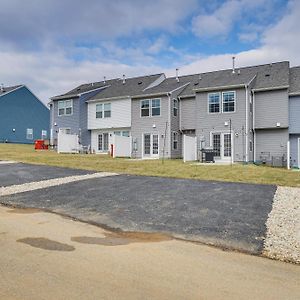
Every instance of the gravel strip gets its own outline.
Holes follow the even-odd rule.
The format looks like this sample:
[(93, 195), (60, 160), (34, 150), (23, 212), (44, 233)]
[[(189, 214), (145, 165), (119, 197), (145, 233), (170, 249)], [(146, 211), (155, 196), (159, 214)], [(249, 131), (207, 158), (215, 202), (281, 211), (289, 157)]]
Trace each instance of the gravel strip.
[(103, 172), (99, 173), (89, 174), (83, 175), (71, 176), (46, 180), (27, 183), (18, 185), (14, 185), (6, 187), (1, 187), (0, 190), (0, 197), (15, 194), (31, 191), (36, 190), (47, 188), (49, 187), (62, 185), (68, 183), (85, 180), (110, 176), (114, 176), (119, 175), (116, 173)]
[(300, 264), (300, 188), (282, 187), (278, 187), (274, 198), (273, 207), (266, 224), (267, 228), (267, 234), (264, 246), (264, 255), (268, 256), (268, 257)]

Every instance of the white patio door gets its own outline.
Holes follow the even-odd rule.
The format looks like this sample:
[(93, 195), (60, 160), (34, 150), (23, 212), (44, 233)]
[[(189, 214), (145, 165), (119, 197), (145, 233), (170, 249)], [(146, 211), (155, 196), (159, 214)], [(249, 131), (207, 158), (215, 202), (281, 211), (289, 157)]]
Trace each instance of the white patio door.
[(212, 146), (216, 153), (215, 159), (221, 161), (231, 161), (232, 153), (232, 134), (230, 133), (213, 133), (212, 136)]
[(159, 156), (159, 135), (157, 134), (153, 134), (147, 133), (143, 135), (143, 157), (146, 158), (158, 158)]

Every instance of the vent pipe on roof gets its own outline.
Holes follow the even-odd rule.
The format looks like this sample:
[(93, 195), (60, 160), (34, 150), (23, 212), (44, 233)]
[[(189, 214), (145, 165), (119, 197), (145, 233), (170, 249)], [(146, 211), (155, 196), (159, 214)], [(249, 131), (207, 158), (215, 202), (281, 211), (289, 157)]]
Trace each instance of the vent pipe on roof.
[(106, 76), (104, 76), (104, 80), (103, 83), (106, 84)]
[(126, 82), (126, 78), (124, 74), (123, 75), (123, 84), (127, 83)]
[(235, 74), (235, 58), (233, 55), (232, 60), (232, 73)]
[(4, 89), (4, 85), (5, 84), (1, 83), (1, 91), (5, 90)]
[(202, 77), (200, 73), (199, 76), (199, 80), (202, 80)]
[(178, 73), (179, 69), (177, 67), (176, 70), (176, 81), (179, 82), (179, 78)]

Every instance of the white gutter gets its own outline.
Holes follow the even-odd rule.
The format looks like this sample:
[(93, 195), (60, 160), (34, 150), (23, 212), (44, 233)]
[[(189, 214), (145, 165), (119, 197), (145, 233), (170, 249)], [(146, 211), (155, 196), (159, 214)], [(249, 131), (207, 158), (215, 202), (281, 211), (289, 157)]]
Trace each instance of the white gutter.
[(129, 96), (114, 96), (116, 97), (101, 98), (97, 99), (87, 100), (86, 103), (90, 103), (104, 101), (108, 101), (117, 100), (124, 99), (128, 99), (131, 97)]
[(172, 144), (171, 129), (171, 93), (168, 93), (168, 98), (169, 102), (168, 100), (169, 111), (168, 115), (169, 131), (169, 158), (171, 158)]
[(248, 154), (249, 156), (248, 151), (249, 150), (248, 147), (249, 145), (248, 144), (249, 136), (248, 138), (249, 133), (249, 129), (248, 116), (248, 87), (249, 86), (245, 85), (246, 97), (246, 110), (245, 108), (246, 114), (246, 132), (245, 139), (246, 144), (245, 159), (247, 164), (249, 160)]
[(220, 90), (223, 89), (240, 88), (246, 87), (245, 86), (245, 84), (237, 84), (239, 85), (234, 85), (220, 86), (216, 86), (212, 87), (204, 88), (193, 89), (193, 91), (197, 92), (210, 91), (218, 89)]
[(293, 92), (291, 93), (287, 94), (290, 96), (300, 96), (300, 92)]
[(253, 89), (254, 92), (260, 92), (264, 91), (277, 90), (285, 89), (289, 88), (289, 85), (286, 85), (284, 86), (271, 87), (265, 88)]
[(253, 90), (253, 96), (252, 100), (253, 106), (253, 114), (252, 112), (253, 117), (253, 121), (254, 137), (254, 141), (253, 143), (254, 147), (253, 152), (254, 150), (254, 162), (256, 162), (256, 135), (255, 120), (255, 93)]

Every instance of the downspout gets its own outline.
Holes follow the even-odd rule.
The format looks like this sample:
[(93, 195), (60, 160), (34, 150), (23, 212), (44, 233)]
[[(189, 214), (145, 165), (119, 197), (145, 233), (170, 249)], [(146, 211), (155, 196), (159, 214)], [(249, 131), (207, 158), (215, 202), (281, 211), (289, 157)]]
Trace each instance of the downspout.
[(172, 147), (171, 142), (171, 95), (173, 94), (169, 93), (168, 94), (168, 101), (169, 99), (168, 108), (168, 116), (169, 132), (169, 144), (168, 142), (169, 148), (169, 158), (171, 158), (171, 151)]
[(256, 137), (255, 120), (255, 93), (253, 90), (252, 94), (253, 94), (252, 100), (253, 106), (253, 110), (252, 114), (253, 118), (253, 125), (254, 139), (253, 143), (254, 149), (253, 148), (254, 158), (254, 164), (256, 161)]
[(249, 131), (248, 116), (248, 87), (249, 86), (245, 85), (246, 95), (246, 124), (245, 128), (246, 126), (245, 141), (246, 146), (245, 153), (245, 158), (247, 164), (249, 160), (248, 155), (248, 135)]

